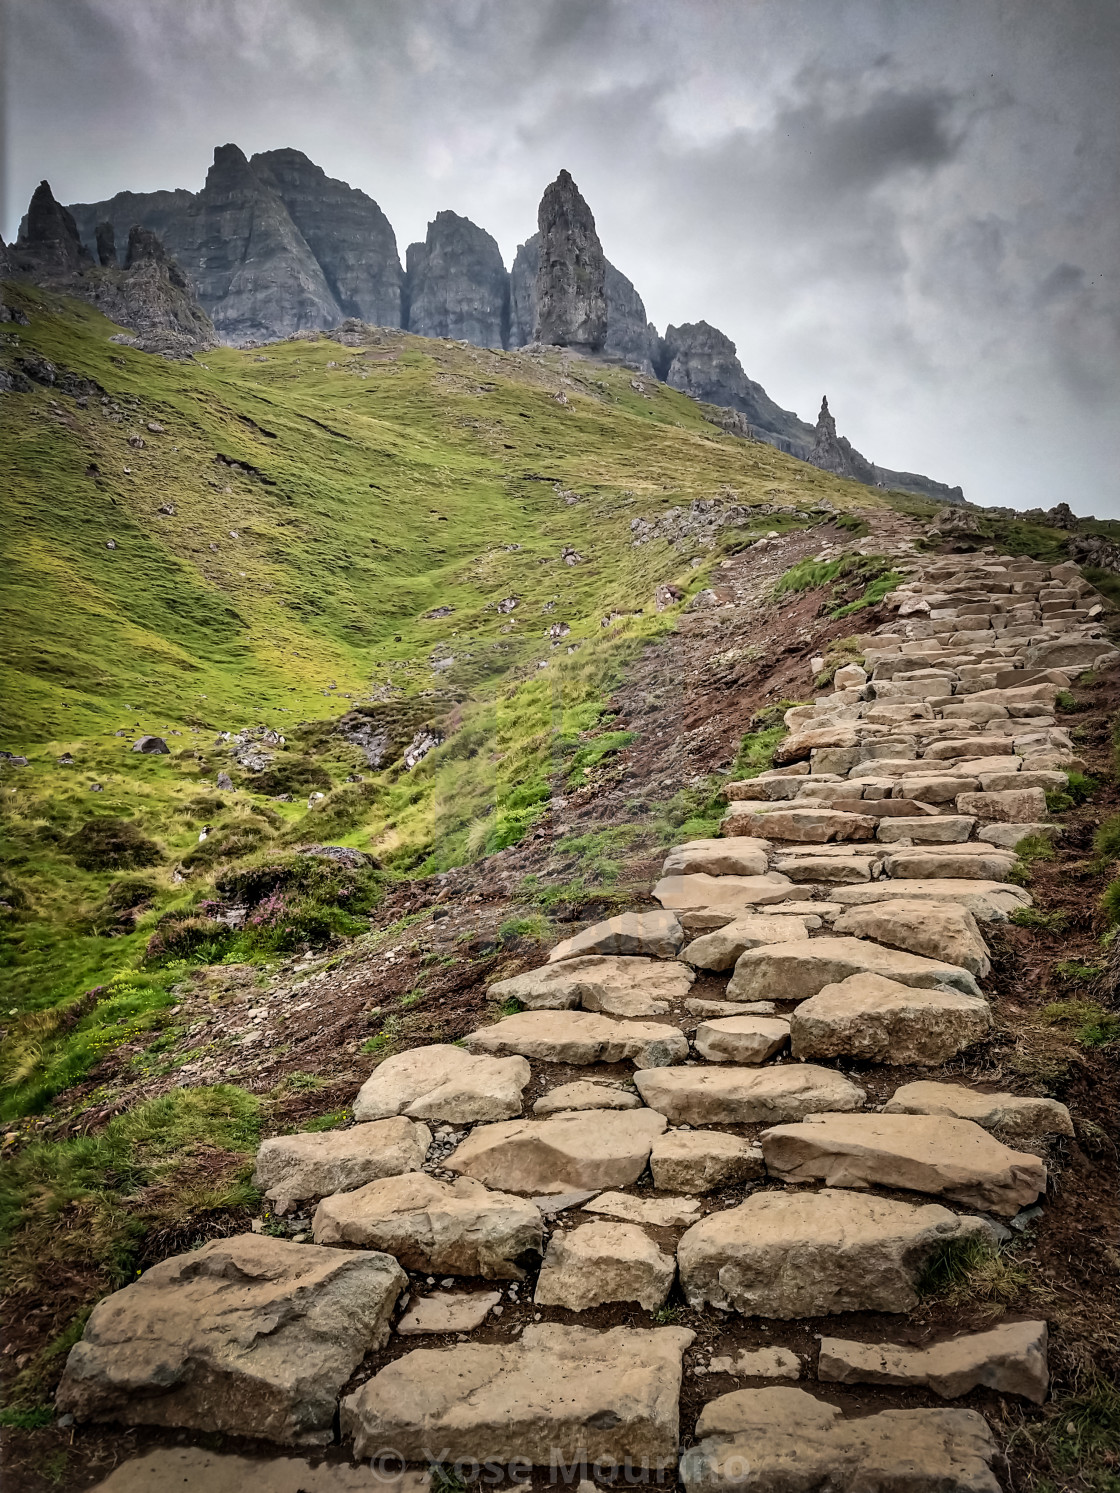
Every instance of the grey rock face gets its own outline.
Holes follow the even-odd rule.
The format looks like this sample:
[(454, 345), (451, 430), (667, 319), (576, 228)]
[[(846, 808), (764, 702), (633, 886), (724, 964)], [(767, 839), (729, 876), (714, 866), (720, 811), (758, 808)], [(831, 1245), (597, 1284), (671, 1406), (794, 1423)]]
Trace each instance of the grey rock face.
[(668, 327), (664, 339), (664, 360), (661, 375), (671, 386), (701, 401), (726, 407), (740, 412), (755, 429), (742, 432), (747, 435), (768, 432), (784, 437), (788, 443), (781, 448), (804, 457), (812, 445), (813, 429), (791, 412), (781, 409), (766, 393), (762, 386), (747, 377), (737, 356), (735, 344), (724, 334), (703, 320), (697, 323)]
[(97, 225), (95, 232), (96, 250), (98, 263), (103, 267), (115, 267), (118, 263), (116, 250), (115, 231), (113, 224), (108, 221), (103, 221)]
[(813, 446), (808, 458), (813, 465), (821, 469), (868, 484), (873, 485), (876, 479), (873, 467), (846, 439), (837, 436), (836, 423), (829, 409), (827, 397), (823, 397), (818, 417)]
[[(654, 326), (648, 322), (644, 305), (632, 282), (608, 261), (604, 261), (605, 267), (604, 291), (607, 309), (607, 330), (602, 352), (654, 378), (661, 340)], [(510, 275), (510, 324), (508, 346), (515, 347), (523, 346), (534, 340), (537, 318), (537, 281), (540, 237), (539, 232), (519, 246)]]
[(279, 195), (298, 230), (320, 266), (342, 314), (376, 325), (401, 327), (402, 274), (394, 231), (378, 204), (365, 193), (331, 177), (298, 150), (282, 149), (253, 155), (250, 168)]
[(518, 247), (510, 274), (510, 318), (509, 347), (521, 347), (533, 341), (537, 318), (537, 300), (536, 285), (539, 257), (540, 236), (538, 232)]
[(567, 170), (562, 170), (555, 181), (546, 188), (538, 211), (539, 255), (537, 278), (537, 316), (535, 340), (554, 345), (569, 346), (590, 352), (601, 352), (606, 339), (607, 313), (605, 290), (605, 261), (591, 212)]
[(420, 336), (461, 339), (480, 346), (499, 348), (507, 345), (509, 324), (509, 279), (496, 241), (471, 221), (452, 212), (442, 210), (429, 225), (425, 242), (410, 245), (407, 252), (408, 330)]
[(35, 191), (15, 245), (17, 265), (25, 261), (28, 268), (45, 277), (65, 277), (79, 273), (92, 263), (92, 258), (81, 242), (75, 219), (69, 211), (55, 200), (48, 182), (43, 180)]

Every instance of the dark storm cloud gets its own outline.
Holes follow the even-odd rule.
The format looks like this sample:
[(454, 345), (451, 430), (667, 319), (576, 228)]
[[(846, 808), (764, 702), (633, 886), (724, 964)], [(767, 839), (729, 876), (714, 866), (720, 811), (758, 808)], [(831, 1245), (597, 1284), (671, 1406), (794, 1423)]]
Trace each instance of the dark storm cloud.
[(826, 389), (845, 433), (877, 460), (959, 482), (981, 502), (1070, 502), (1075, 509), (1118, 512), (1120, 361), (1120, 122), (1114, 78), (1120, 54), (1120, 8), (1108, 0), (923, 0), (435, 0), (11, 0), (9, 36), (9, 192), (3, 225), (9, 234), (37, 180), (47, 174), (64, 200), (92, 200), (124, 187), (200, 186), (214, 145), (230, 138), (249, 151), (291, 144), (380, 200), (405, 246), (442, 207), (466, 214), (495, 234), (508, 258), (533, 229), (540, 189), (565, 165), (591, 201), (608, 256), (635, 281), (658, 325), (706, 317), (735, 338), (747, 369), (783, 404), (811, 414)]

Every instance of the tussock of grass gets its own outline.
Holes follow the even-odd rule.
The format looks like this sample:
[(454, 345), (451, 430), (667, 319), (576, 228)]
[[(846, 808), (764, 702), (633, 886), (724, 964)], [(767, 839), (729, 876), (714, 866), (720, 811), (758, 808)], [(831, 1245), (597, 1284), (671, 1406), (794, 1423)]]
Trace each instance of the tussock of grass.
[(978, 1301), (988, 1302), (997, 1307), (1009, 1305), (1031, 1286), (1031, 1278), (1027, 1270), (1015, 1261), (1013, 1256), (986, 1238), (973, 1236), (965, 1239), (947, 1241), (928, 1261), (918, 1285), (919, 1293), (924, 1299), (941, 1301), (952, 1306), (960, 1306)]
[(1120, 1013), (1107, 1010), (1095, 1002), (1084, 1000), (1069, 1000), (1048, 1004), (1039, 1015), (1046, 1024), (1064, 1028), (1082, 1046), (1088, 1048), (1101, 1048), (1108, 1047), (1120, 1040)]
[(1069, 919), (1067, 914), (1059, 910), (1048, 912), (1032, 907), (1016, 908), (1009, 916), (1009, 921), (1017, 926), (1052, 933), (1061, 933), (1068, 925)]

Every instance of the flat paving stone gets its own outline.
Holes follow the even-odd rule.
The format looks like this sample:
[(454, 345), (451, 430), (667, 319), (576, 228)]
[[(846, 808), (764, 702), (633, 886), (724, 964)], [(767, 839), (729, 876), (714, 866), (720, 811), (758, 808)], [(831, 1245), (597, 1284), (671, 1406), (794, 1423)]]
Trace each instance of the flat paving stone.
[(1045, 1321), (1005, 1322), (987, 1331), (958, 1336), (920, 1348), (822, 1337), (816, 1375), (824, 1382), (925, 1387), (944, 1398), (956, 1398), (978, 1387), (1021, 1396), (1039, 1405), (1045, 1401), (1049, 1385), (1047, 1348), (1048, 1332)]
[(253, 1181), (279, 1214), (292, 1211), (301, 1203), (314, 1202), (327, 1195), (353, 1189), (379, 1178), (421, 1169), (432, 1137), (428, 1125), (399, 1116), (332, 1131), (299, 1133), (266, 1139), (258, 1150)]
[(587, 955), (566, 959), (488, 986), (488, 998), (501, 1002), (514, 998), (529, 1010), (583, 1009), (605, 1014), (630, 1017), (666, 1014), (670, 1004), (683, 999), (697, 976), (690, 966), (675, 960), (613, 955)]
[(666, 1066), (687, 1056), (689, 1043), (678, 1027), (662, 1023), (618, 1019), (591, 1012), (546, 1010), (519, 1013), (468, 1034), (463, 1040), (468, 1051), (496, 1056), (515, 1054), (538, 1061), (580, 1065), (633, 1061), (637, 1068)]
[(766, 1493), (871, 1493), (996, 1493), (1002, 1488), (993, 1468), (1002, 1458), (984, 1417), (971, 1410), (941, 1408), (887, 1411), (846, 1420), (841, 1410), (793, 1386), (735, 1391), (705, 1405), (696, 1427), (697, 1443), (682, 1454), (679, 1475), (687, 1493), (721, 1493), (730, 1488)]
[(662, 876), (683, 875), (700, 872), (718, 876), (735, 875), (751, 877), (764, 874), (768, 866), (769, 841), (761, 838), (744, 836), (719, 838), (699, 839), (671, 848), (663, 865)]
[(357, 1121), (377, 1120), (404, 1113), (410, 1118), (445, 1121), (453, 1124), (502, 1119), (522, 1112), (522, 1092), (532, 1076), (528, 1062), (522, 1057), (497, 1058), (473, 1054), (451, 1044), (434, 1044), (393, 1055), (383, 1060), (360, 1090), (353, 1108)]
[(1074, 1131), (1069, 1109), (1063, 1104), (1050, 1098), (1015, 1095), (1007, 1092), (980, 1092), (958, 1084), (929, 1081), (918, 1081), (899, 1087), (884, 1107), (885, 1113), (944, 1115), (972, 1121), (988, 1129), (1026, 1138), (1054, 1134), (1073, 1137)]
[(778, 997), (785, 1000), (805, 998), (854, 974), (874, 974), (922, 989), (951, 988), (972, 996), (981, 995), (974, 976), (961, 967), (898, 950), (884, 948), (865, 939), (840, 936), (827, 936), (775, 944), (747, 951), (739, 959), (727, 988), (727, 997), (747, 1000)]
[(80, 1341), (70, 1350), (55, 1402), (59, 1413), (72, 1413), (78, 1421), (115, 1421), (244, 1435), (278, 1443), (324, 1445), (331, 1443), (337, 1396), (366, 1353), (386, 1343), (392, 1311), (408, 1279), (396, 1260), (384, 1253), (328, 1249), (249, 1234), (213, 1240), (193, 1251), (161, 1261), (95, 1306)]
[(975, 1208), (1009, 1216), (1034, 1203), (1046, 1190), (1047, 1169), (1037, 1156), (1012, 1149), (971, 1121), (942, 1116), (891, 1114), (815, 1114), (798, 1123), (776, 1126), (762, 1133), (761, 1144), (768, 1173), (789, 1184), (822, 1182), (831, 1187), (888, 1187), (938, 1195)]
[(342, 1434), (353, 1437), (355, 1456), (373, 1458), (389, 1449), (407, 1461), (428, 1461), (436, 1448), (442, 1461), (519, 1462), (546, 1467), (583, 1460), (650, 1469), (673, 1468), (678, 1454), (682, 1356), (695, 1334), (678, 1326), (645, 1330), (617, 1327), (606, 1331), (543, 1322), (527, 1326), (518, 1341), (414, 1350), (384, 1367), (342, 1403)]
[(666, 1129), (665, 1117), (650, 1108), (624, 1111), (600, 1110), (568, 1112), (540, 1120), (518, 1120), (476, 1127), (446, 1160), (445, 1167), (493, 1186), (531, 1195), (563, 1193), (582, 1188), (618, 1188), (635, 1182), (645, 1169), (654, 1140)]
[(397, 1324), (396, 1333), (401, 1336), (429, 1335), (472, 1331), (481, 1326), (492, 1310), (502, 1299), (501, 1292), (474, 1291), (464, 1294), (437, 1291), (414, 1299)]
[(778, 1123), (816, 1112), (853, 1110), (862, 1106), (866, 1093), (836, 1071), (806, 1063), (789, 1063), (761, 1069), (728, 1066), (659, 1068), (637, 1074), (634, 1081), (646, 1105), (675, 1124), (723, 1124)]
[(384, 1250), (410, 1269), (448, 1275), (519, 1280), (525, 1277), (519, 1260), (541, 1253), (543, 1232), (540, 1212), (530, 1201), (488, 1188), (468, 1176), (448, 1183), (421, 1172), (371, 1183), (355, 1191), (322, 1200), (313, 1217), (313, 1235), (317, 1244), (348, 1244)]
[(672, 912), (661, 910), (639, 913), (627, 912), (597, 923), (555, 946), (549, 954), (549, 963), (590, 954), (635, 955), (666, 959), (673, 959), (684, 941), (684, 932)]
[(945, 989), (924, 990), (870, 973), (860, 973), (826, 986), (796, 1007), (790, 1017), (792, 1054), (800, 1060), (848, 1057), (882, 1063), (937, 1066), (988, 1036), (994, 1026), (991, 1008), (983, 998)]
[(709, 1305), (751, 1316), (787, 1319), (859, 1311), (908, 1312), (918, 1303), (917, 1283), (929, 1258), (952, 1240), (990, 1239), (990, 1226), (979, 1219), (961, 1216), (938, 1204), (918, 1204), (843, 1190), (825, 1189), (811, 1192), (757, 1191), (737, 1207), (708, 1215), (684, 1234), (678, 1244), (678, 1265), (683, 1292), (694, 1310)]

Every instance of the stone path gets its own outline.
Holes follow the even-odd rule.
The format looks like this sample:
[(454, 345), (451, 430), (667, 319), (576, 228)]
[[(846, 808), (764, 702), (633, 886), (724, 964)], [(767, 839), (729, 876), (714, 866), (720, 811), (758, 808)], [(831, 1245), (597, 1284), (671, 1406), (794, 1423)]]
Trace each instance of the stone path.
[[(313, 1244), (243, 1235), (164, 1262), (98, 1306), (68, 1362), (57, 1405), (78, 1418), (249, 1434), (286, 1447), (329, 1443), (335, 1418), (355, 1459), (393, 1450), (409, 1462), (613, 1462), (678, 1471), (689, 1493), (736, 1488), (998, 1491), (999, 1449), (981, 1415), (943, 1404), (981, 1384), (1040, 1403), (1047, 1391), (1045, 1323), (1014, 1323), (917, 1348), (876, 1327), (854, 1337), (824, 1336), (814, 1359), (774, 1341), (785, 1322), (850, 1313), (906, 1314), (924, 1268), (950, 1242), (995, 1239), (1002, 1219), (1046, 1199), (1047, 1167), (1030, 1148), (1043, 1136), (1072, 1134), (1068, 1111), (1055, 1101), (931, 1080), (905, 1082), (875, 1111), (847, 1063), (938, 1067), (990, 1033), (988, 928), (1031, 899), (1011, 878), (1021, 837), (1049, 831), (1045, 795), (1082, 764), (1054, 714), (1055, 697), (1080, 670), (1115, 663), (1095, 594), (1075, 566), (968, 555), (910, 559), (894, 622), (865, 640), (863, 663), (839, 670), (830, 694), (788, 711), (777, 767), (729, 788), (722, 836), (672, 848), (649, 906), (610, 919), (556, 945), (545, 967), (497, 984), (490, 994), (525, 1008), (451, 1046), (433, 1045), (383, 1060), (355, 1098), (353, 1127), (266, 1141), (256, 1179), (276, 1208), (314, 1211)], [(693, 1333), (656, 1316), (676, 1288), (692, 1309), (774, 1326), (769, 1347), (688, 1365)], [(848, 1416), (814, 1392), (813, 1384), (905, 1385), (930, 1397), (928, 1407)], [(683, 1373), (705, 1371), (754, 1385), (710, 1397), (682, 1458), (678, 1408)], [(300, 1479), (286, 1462), (271, 1486), (357, 1487), (346, 1467)], [(218, 1488), (238, 1472), (190, 1450), (168, 1454)], [(532, 1299), (536, 1318), (512, 1339), (497, 1331), (505, 1302)], [(686, 999), (698, 971), (727, 978), (723, 999)], [(580, 1315), (626, 1305), (628, 1327), (583, 1325)], [(121, 1470), (106, 1487), (141, 1487)], [(530, 1104), (524, 1092), (543, 1077), (546, 1090)], [(552, 1080), (557, 1063), (585, 1071)]]

